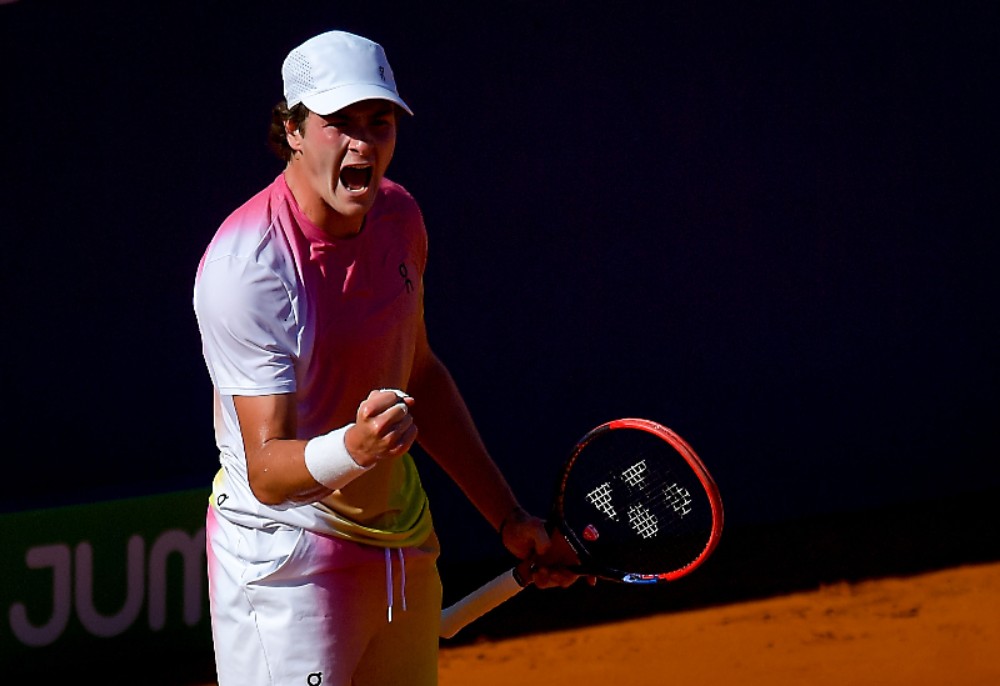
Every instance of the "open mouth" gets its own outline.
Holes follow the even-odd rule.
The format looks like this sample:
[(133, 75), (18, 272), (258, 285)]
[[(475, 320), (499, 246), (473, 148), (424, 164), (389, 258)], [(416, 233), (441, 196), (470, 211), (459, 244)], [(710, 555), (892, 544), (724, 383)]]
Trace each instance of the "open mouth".
[(350, 191), (362, 191), (368, 188), (371, 182), (373, 169), (369, 164), (362, 166), (352, 166), (344, 167), (341, 171), (340, 178), (340, 182), (343, 187)]

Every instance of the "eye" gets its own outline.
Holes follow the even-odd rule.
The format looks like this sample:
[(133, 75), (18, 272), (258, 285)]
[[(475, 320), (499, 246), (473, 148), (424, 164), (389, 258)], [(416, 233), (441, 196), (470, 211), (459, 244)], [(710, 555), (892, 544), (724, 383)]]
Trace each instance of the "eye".
[(386, 109), (374, 114), (372, 121), (373, 125), (380, 126), (392, 125), (395, 121), (394, 112), (392, 109)]

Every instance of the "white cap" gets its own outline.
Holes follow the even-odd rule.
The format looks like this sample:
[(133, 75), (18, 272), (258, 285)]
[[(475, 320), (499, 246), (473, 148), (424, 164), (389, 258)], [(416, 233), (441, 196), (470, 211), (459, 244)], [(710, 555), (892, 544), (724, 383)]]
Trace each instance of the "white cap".
[(329, 115), (361, 100), (380, 99), (393, 102), (412, 115), (410, 109), (398, 94), (393, 74), (382, 47), (378, 44), (365, 38), (343, 31), (330, 31), (311, 38), (290, 52), (282, 65), (285, 99), (289, 108), (301, 102), (310, 110), (321, 115)]

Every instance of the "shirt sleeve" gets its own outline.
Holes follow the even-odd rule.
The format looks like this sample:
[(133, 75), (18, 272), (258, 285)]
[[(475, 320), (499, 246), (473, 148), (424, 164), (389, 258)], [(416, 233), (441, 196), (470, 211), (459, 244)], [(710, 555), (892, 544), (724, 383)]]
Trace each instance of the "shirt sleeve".
[(194, 307), (201, 332), (204, 358), (213, 382), (220, 393), (230, 395), (263, 395), (294, 392), (296, 388), (294, 361), (298, 354), (298, 328), (290, 289), (277, 274), (265, 266), (244, 258), (227, 255), (204, 263), (196, 283)]

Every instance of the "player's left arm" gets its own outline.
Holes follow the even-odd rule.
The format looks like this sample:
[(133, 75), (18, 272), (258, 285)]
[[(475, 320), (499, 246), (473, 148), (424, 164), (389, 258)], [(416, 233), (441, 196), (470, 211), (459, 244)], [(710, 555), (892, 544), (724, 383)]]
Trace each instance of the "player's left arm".
[[(487, 450), (462, 395), (449, 370), (430, 348), (425, 327), (422, 321), (418, 333), (414, 363), (407, 391), (414, 399), (413, 413), (418, 429), (418, 443), (442, 468), (495, 529), (503, 528), (502, 535), (504, 546), (520, 559), (534, 558), (548, 553), (551, 543), (543, 520), (528, 513), (519, 503), (509, 483)], [(569, 585), (577, 577), (563, 570), (551, 569), (544, 565), (534, 573), (534, 583), (541, 587)]]
[[(508, 517), (523, 518), (523, 510), (507, 480), (489, 454), (474, 423), (469, 410), (450, 372), (429, 346), (425, 327), (421, 321), (418, 333), (413, 367), (407, 391), (415, 400), (413, 412), (418, 428), (418, 443), (448, 474), (493, 527), (498, 530)], [(541, 540), (538, 544), (547, 546), (547, 541)], [(523, 552), (525, 558), (531, 551), (512, 551)], [(505, 528), (514, 522), (508, 521)]]

